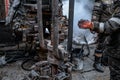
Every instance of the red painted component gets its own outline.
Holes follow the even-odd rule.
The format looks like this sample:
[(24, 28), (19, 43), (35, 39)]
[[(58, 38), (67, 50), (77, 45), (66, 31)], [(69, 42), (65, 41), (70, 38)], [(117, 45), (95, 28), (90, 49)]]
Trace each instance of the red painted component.
[(8, 14), (9, 8), (9, 4), (10, 6), (9, 0), (4, 0), (5, 4), (5, 11), (6, 17)]

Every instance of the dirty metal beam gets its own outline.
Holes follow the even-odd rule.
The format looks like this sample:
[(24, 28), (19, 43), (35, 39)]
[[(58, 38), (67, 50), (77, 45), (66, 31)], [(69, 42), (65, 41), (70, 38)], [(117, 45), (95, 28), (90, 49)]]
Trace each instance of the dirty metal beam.
[[(58, 7), (58, 0), (52, 0), (52, 37), (51, 35), (52, 40), (51, 41), (53, 45), (53, 54), (51, 54), (57, 57), (58, 55), (58, 51), (59, 37), (59, 27), (58, 23), (59, 25), (58, 20), (58, 16), (59, 12)], [(57, 65), (52, 65), (52, 75), (53, 77), (56, 73), (57, 75), (58, 67)], [(55, 62), (54, 64), (56, 64)]]
[(59, 38), (59, 26), (58, 19), (59, 15), (58, 17), (59, 12), (59, 8), (58, 7), (59, 1), (57, 0), (52, 0), (52, 21), (53, 35), (53, 52), (56, 56), (58, 54), (58, 50)]
[(40, 47), (44, 48), (45, 47), (43, 33), (43, 27), (42, 14), (42, 0), (37, 0), (37, 17), (39, 30), (38, 31), (39, 33), (38, 38), (39, 36)]
[(73, 27), (74, 13), (74, 0), (69, 0), (69, 21), (68, 34), (68, 38), (67, 49), (70, 53), (72, 48), (72, 44), (73, 32)]

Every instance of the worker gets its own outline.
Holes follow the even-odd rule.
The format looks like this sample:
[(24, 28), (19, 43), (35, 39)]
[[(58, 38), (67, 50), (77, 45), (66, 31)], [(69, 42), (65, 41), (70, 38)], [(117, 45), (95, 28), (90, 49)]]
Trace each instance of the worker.
[(114, 13), (112, 17), (111, 15), (111, 19), (110, 17), (106, 22), (102, 23), (104, 22), (93, 22), (86, 20), (80, 20), (78, 23), (78, 25), (80, 28), (89, 29), (92, 31), (95, 31), (99, 33), (103, 33), (104, 35), (108, 35), (107, 40), (106, 47), (105, 45), (104, 54), (105, 52), (108, 56), (108, 62), (110, 63), (108, 63), (110, 70), (110, 80), (119, 80), (120, 78), (120, 61), (119, 63), (120, 57), (120, 0), (115, 0), (113, 4), (114, 4), (113, 7), (112, 12)]
[[(113, 3), (115, 1), (111, 0), (95, 0), (94, 9), (93, 7), (92, 21), (100, 22), (104, 22), (108, 20), (114, 13), (112, 13), (113, 7), (112, 9)], [(96, 70), (100, 72), (104, 72), (104, 65), (107, 65), (108, 61), (107, 59), (108, 59), (107, 55), (105, 54), (103, 54), (104, 48), (105, 48), (105, 44), (104, 44), (106, 40), (107, 35), (106, 35), (103, 33), (99, 33), (98, 36), (97, 41), (97, 45), (95, 50), (94, 57), (95, 57), (93, 66)]]

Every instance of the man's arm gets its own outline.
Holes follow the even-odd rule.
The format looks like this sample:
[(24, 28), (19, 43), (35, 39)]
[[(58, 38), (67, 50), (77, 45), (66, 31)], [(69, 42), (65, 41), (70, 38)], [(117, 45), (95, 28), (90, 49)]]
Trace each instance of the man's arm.
[(113, 33), (112, 32), (117, 30), (120, 29), (120, 18), (116, 17), (113, 17), (111, 18), (107, 21), (104, 23), (99, 22), (101, 23), (98, 22), (93, 22), (93, 31), (100, 32), (98, 33), (103, 33), (103, 32), (107, 34)]
[(111, 18), (107, 21), (103, 23), (99, 22), (91, 22), (87, 20), (80, 20), (78, 23), (78, 25), (80, 28), (89, 29), (93, 31), (95, 31), (99, 33), (103, 33), (108, 34), (112, 33), (112, 32), (117, 30), (120, 29), (120, 17), (113, 17)]

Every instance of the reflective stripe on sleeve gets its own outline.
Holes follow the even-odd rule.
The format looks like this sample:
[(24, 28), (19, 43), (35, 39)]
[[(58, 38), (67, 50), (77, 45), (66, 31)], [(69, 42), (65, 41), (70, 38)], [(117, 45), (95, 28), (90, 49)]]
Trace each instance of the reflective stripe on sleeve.
[(118, 18), (113, 17), (113, 18), (110, 19), (110, 20), (115, 22), (120, 25), (120, 19)]
[(104, 32), (104, 23), (99, 23), (99, 30), (100, 32)]

